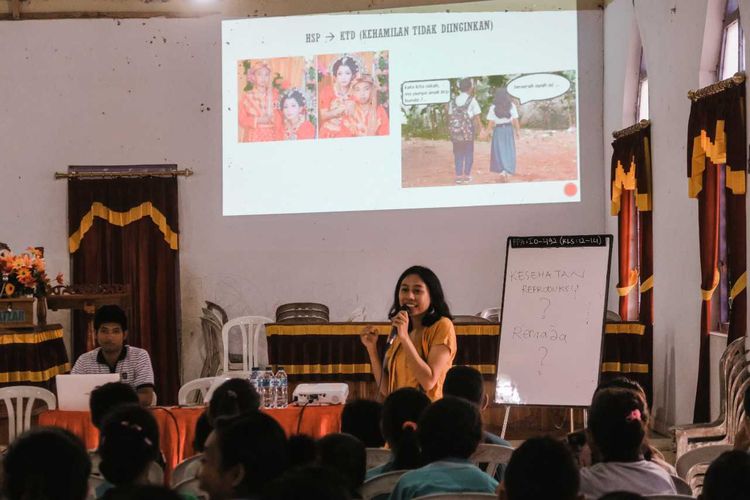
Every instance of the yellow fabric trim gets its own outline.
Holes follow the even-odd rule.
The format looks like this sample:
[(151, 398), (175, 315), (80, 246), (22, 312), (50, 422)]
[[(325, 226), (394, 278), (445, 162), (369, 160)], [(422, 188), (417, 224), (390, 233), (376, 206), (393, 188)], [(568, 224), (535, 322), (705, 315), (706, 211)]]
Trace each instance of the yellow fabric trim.
[(605, 334), (621, 334), (644, 335), (646, 329), (644, 324), (636, 323), (605, 323)]
[(622, 297), (627, 296), (637, 284), (638, 282), (639, 273), (638, 269), (631, 269), (629, 273), (629, 278), (628, 285), (621, 287), (617, 287), (618, 296)]
[(654, 276), (652, 275), (644, 281), (642, 283), (640, 287), (640, 293), (644, 293), (654, 288)]
[(82, 218), (78, 230), (73, 233), (69, 238), (69, 252), (74, 253), (79, 249), (81, 242), (85, 235), (93, 225), (94, 217), (99, 217), (114, 225), (122, 227), (148, 216), (164, 235), (164, 239), (169, 245), (171, 249), (178, 250), (178, 233), (174, 232), (169, 226), (166, 218), (163, 213), (153, 206), (152, 202), (145, 202), (124, 212), (113, 211), (98, 201), (91, 204), (91, 209)]
[[(371, 366), (368, 362), (363, 364), (305, 364), (299, 365), (291, 364), (285, 364), (284, 368), (287, 373), (291, 375), (326, 375), (349, 374), (367, 374), (371, 373)], [(481, 365), (469, 365), (475, 368), (483, 374), (494, 374), (496, 371), (496, 365), (483, 364)]]
[(645, 168), (645, 172), (648, 176), (646, 180), (647, 193), (638, 193), (636, 188), (636, 197), (635, 195), (636, 206), (638, 210), (643, 212), (652, 210), (651, 183), (651, 163), (650, 146), (648, 137), (644, 137), (643, 140), (644, 154)]
[[(380, 335), (388, 335), (392, 324), (384, 322), (379, 322), (375, 323), (326, 324), (274, 324), (266, 326), (266, 336), (278, 335), (291, 336), (314, 335), (339, 335), (348, 336), (359, 335), (365, 325), (371, 325), (377, 328)], [(500, 326), (496, 324), (478, 325), (466, 325), (460, 324), (455, 326), (455, 331), (458, 336), (495, 336), (499, 335)]]
[(59, 374), (70, 372), (71, 367), (69, 362), (44, 370), (38, 371), (26, 371), (4, 372), (0, 372), (0, 383), (27, 382), (44, 382)]
[(703, 180), (702, 176), (705, 169), (705, 159), (708, 158), (714, 165), (726, 164), (726, 143), (725, 124), (724, 120), (717, 120), (716, 125), (716, 132), (713, 141), (708, 136), (705, 130), (701, 130), (700, 135), (694, 138), (691, 166), (691, 172), (689, 182), (689, 197), (694, 198), (699, 194), (703, 186)]
[(630, 167), (630, 171), (626, 173), (622, 164), (619, 160), (615, 169), (615, 177), (612, 181), (612, 215), (617, 215), (620, 211), (622, 191), (632, 191), (636, 190), (636, 166), (634, 162), (631, 162)]
[(734, 300), (740, 293), (746, 289), (747, 283), (747, 272), (743, 272), (743, 273), (735, 282), (732, 287), (730, 291), (730, 300)]
[(746, 192), (746, 173), (742, 170), (732, 170), (729, 165), (726, 165), (726, 183), (725, 181), (726, 187), (730, 189), (734, 195), (744, 195)]
[(714, 272), (714, 276), (712, 286), (710, 290), (701, 289), (701, 296), (704, 301), (710, 301), (714, 293), (720, 282), (720, 272), (717, 267)]
[(36, 344), (51, 340), (59, 339), (63, 338), (63, 330), (60, 329), (41, 332), (25, 333), (20, 333), (0, 334), (0, 345), (17, 344)]
[(648, 364), (636, 363), (605, 362), (603, 362), (601, 370), (603, 372), (635, 373), (645, 374), (649, 373), (649, 369)]

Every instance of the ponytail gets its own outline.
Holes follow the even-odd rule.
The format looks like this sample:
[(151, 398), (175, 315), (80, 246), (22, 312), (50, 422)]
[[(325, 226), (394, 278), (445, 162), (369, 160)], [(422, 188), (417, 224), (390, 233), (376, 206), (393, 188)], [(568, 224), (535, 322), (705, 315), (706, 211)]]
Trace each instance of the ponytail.
[[(409, 470), (421, 467), (423, 463), (418, 442), (416, 426), (412, 426), (404, 425), (398, 439), (394, 444), (393, 454), (394, 458), (393, 463), (393, 470)], [(414, 422), (405, 422), (407, 424)]]

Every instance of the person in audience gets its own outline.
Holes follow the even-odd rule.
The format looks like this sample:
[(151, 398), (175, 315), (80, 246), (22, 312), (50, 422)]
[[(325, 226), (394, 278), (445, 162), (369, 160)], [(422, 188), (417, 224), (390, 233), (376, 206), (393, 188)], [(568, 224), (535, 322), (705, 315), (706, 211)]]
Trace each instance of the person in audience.
[(208, 417), (209, 423), (212, 427), (219, 417), (231, 417), (249, 412), (258, 410), (260, 407), (260, 397), (258, 393), (249, 381), (243, 378), (231, 378), (223, 383), (214, 391), (208, 406)]
[(389, 134), (389, 120), (388, 113), (383, 105), (378, 103), (378, 94), (375, 79), (370, 74), (361, 74), (352, 80), (351, 87), (351, 97), (354, 104), (349, 114), (344, 117), (343, 123), (353, 137), (371, 136), (383, 136)]
[(366, 479), (370, 479), (379, 475), (396, 470), (404, 470), (415, 469), (423, 465), (417, 435), (417, 423), (421, 414), (430, 404), (429, 398), (422, 392), (416, 389), (407, 387), (399, 389), (391, 393), (386, 399), (383, 406), (382, 425), (383, 434), (392, 453), (390, 460), (384, 464), (373, 468), (367, 471)]
[(131, 404), (138, 404), (140, 400), (137, 393), (132, 386), (122, 382), (111, 382), (95, 388), (91, 391), (89, 401), (91, 420), (92, 424), (99, 430), (101, 430), (101, 424), (106, 415), (111, 411), (119, 406)]
[(399, 480), (390, 496), (391, 500), (409, 499), (435, 493), (481, 492), (486, 493), (494, 493), (498, 486), (498, 482), (469, 461), (482, 439), (482, 425), (478, 407), (460, 398), (445, 397), (430, 405), (421, 416), (418, 426), (418, 437), (423, 457), (427, 465), (405, 473)]
[(101, 425), (100, 441), (97, 452), (100, 458), (99, 471), (107, 482), (97, 487), (97, 498), (101, 498), (109, 489), (149, 484), (153, 479), (149, 477), (149, 472), (154, 463), (158, 464), (160, 460), (159, 431), (156, 420), (149, 411), (136, 404), (119, 406), (107, 415)]
[(343, 479), (338, 472), (328, 467), (316, 465), (306, 465), (308, 466), (294, 468), (287, 471), (268, 485), (260, 496), (260, 500), (348, 500), (352, 498), (344, 483)]
[(381, 393), (385, 395), (401, 387), (421, 388), (434, 401), (442, 397), (442, 388), (446, 373), (456, 355), (456, 336), (449, 308), (445, 300), (441, 284), (434, 272), (423, 266), (413, 266), (403, 271), (396, 284), (393, 301), (389, 315), (397, 335), (386, 352), (383, 364), (380, 359), (377, 347), (378, 329), (372, 326), (365, 327), (361, 333), (361, 340), (367, 350), (373, 375)]
[(643, 458), (642, 447), (646, 433), (648, 417), (644, 401), (632, 391), (624, 389), (610, 388), (598, 392), (594, 398), (589, 413), (589, 429), (592, 440), (592, 445), (600, 454), (602, 462), (589, 467), (582, 468), (580, 472), (581, 480), (581, 492), (589, 499), (596, 499), (607, 493), (615, 491), (629, 491), (645, 495), (650, 494), (675, 494), (676, 490), (670, 475), (658, 465)]
[(698, 498), (702, 500), (747, 500), (750, 496), (750, 456), (746, 451), (735, 450), (725, 452), (712, 462), (705, 474), (702, 491)]
[(117, 373), (121, 375), (121, 380), (134, 388), (137, 392), (142, 405), (148, 406), (152, 404), (154, 396), (154, 376), (150, 358), (146, 350), (124, 344), (128, 335), (126, 315), (122, 309), (114, 304), (100, 307), (96, 312), (94, 322), (98, 347), (79, 356), (71, 372), (75, 374), (96, 374)]
[(745, 413), (745, 415), (738, 430), (735, 435), (733, 445), (736, 450), (748, 451), (750, 448), (750, 384), (744, 392), (743, 406)]
[[(482, 411), (486, 409), (489, 405), (489, 398), (484, 389), (484, 382), (481, 373), (473, 367), (467, 366), (453, 366), (448, 370), (443, 389), (444, 395), (459, 397), (468, 401), (474, 404)], [(483, 433), (483, 443), (500, 445), (505, 446), (511, 446), (509, 442), (492, 433), (485, 430)]]
[(91, 466), (88, 454), (81, 440), (71, 433), (59, 428), (46, 427), (29, 430), (18, 437), (10, 444), (2, 462), (4, 480), (2, 486), (2, 493), (7, 500), (85, 500), (88, 492), (88, 482)]
[(503, 481), (500, 487), (499, 500), (574, 500), (582, 498), (579, 494), (579, 476), (577, 467), (571, 454), (564, 444), (550, 437), (537, 437), (526, 440), (512, 455), (507, 467)]
[(211, 500), (221, 500), (233, 498), (256, 498), (264, 487), (287, 469), (289, 462), (287, 439), (283, 430), (273, 418), (259, 411), (252, 411), (233, 418), (220, 418), (215, 423), (215, 427), (206, 441), (206, 448), (201, 460), (201, 466), (198, 476), (200, 488), (208, 494)]
[(355, 498), (357, 494), (365, 479), (366, 465), (366, 454), (365, 447), (361, 441), (352, 435), (341, 433), (333, 433), (325, 436), (317, 441), (318, 463), (336, 470), (342, 475), (349, 493)]
[(311, 437), (304, 434), (297, 434), (289, 437), (288, 444), (290, 467), (294, 467), (312, 465), (316, 462), (317, 456), (317, 442)]
[(345, 405), (341, 415), (341, 431), (352, 435), (360, 439), (366, 448), (381, 448), (385, 443), (380, 426), (383, 405), (376, 401), (365, 399), (357, 399), (348, 403)]
[(209, 421), (208, 410), (204, 410), (199, 417), (196, 422), (193, 443), (193, 448), (196, 453), (203, 453), (205, 449), (205, 443), (212, 429), (211, 425)]
[[(587, 432), (584, 430), (568, 435), (567, 439), (572, 451), (580, 466), (588, 466), (600, 462), (601, 458), (596, 450), (592, 450), (588, 443)], [(631, 391), (639, 397), (644, 405), (646, 420), (648, 422), (649, 410), (645, 390), (638, 382), (623, 376), (618, 376), (603, 382), (598, 385), (594, 394), (594, 398), (599, 391), (610, 388), (619, 388)], [(671, 475), (678, 476), (674, 466), (668, 463), (661, 452), (650, 444), (648, 432), (647, 428), (642, 447), (642, 452), (645, 460), (652, 461), (667, 471)]]
[(185, 499), (195, 500), (195, 496), (181, 495), (170, 489), (164, 486), (152, 485), (133, 485), (131, 486), (125, 486), (108, 490), (105, 494), (102, 500), (187, 500)]

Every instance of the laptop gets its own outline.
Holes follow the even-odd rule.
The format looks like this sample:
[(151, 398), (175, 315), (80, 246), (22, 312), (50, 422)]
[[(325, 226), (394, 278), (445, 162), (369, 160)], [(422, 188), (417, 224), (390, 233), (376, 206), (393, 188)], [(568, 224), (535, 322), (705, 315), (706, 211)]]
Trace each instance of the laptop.
[(118, 382), (122, 379), (119, 373), (111, 374), (69, 374), (56, 376), (57, 400), (59, 410), (80, 411), (88, 411), (90, 394), (95, 388), (110, 382)]

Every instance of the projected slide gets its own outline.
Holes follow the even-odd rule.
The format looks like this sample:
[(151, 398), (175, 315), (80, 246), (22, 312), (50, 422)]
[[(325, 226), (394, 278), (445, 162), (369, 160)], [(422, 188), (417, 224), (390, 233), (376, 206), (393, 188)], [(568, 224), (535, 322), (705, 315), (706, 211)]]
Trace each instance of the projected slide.
[(580, 201), (580, 173), (578, 160), (576, 15), (575, 10), (550, 12), (473, 12), (314, 16), (236, 20), (222, 22), (223, 120), (223, 210), (225, 215), (299, 213), (569, 202)]

